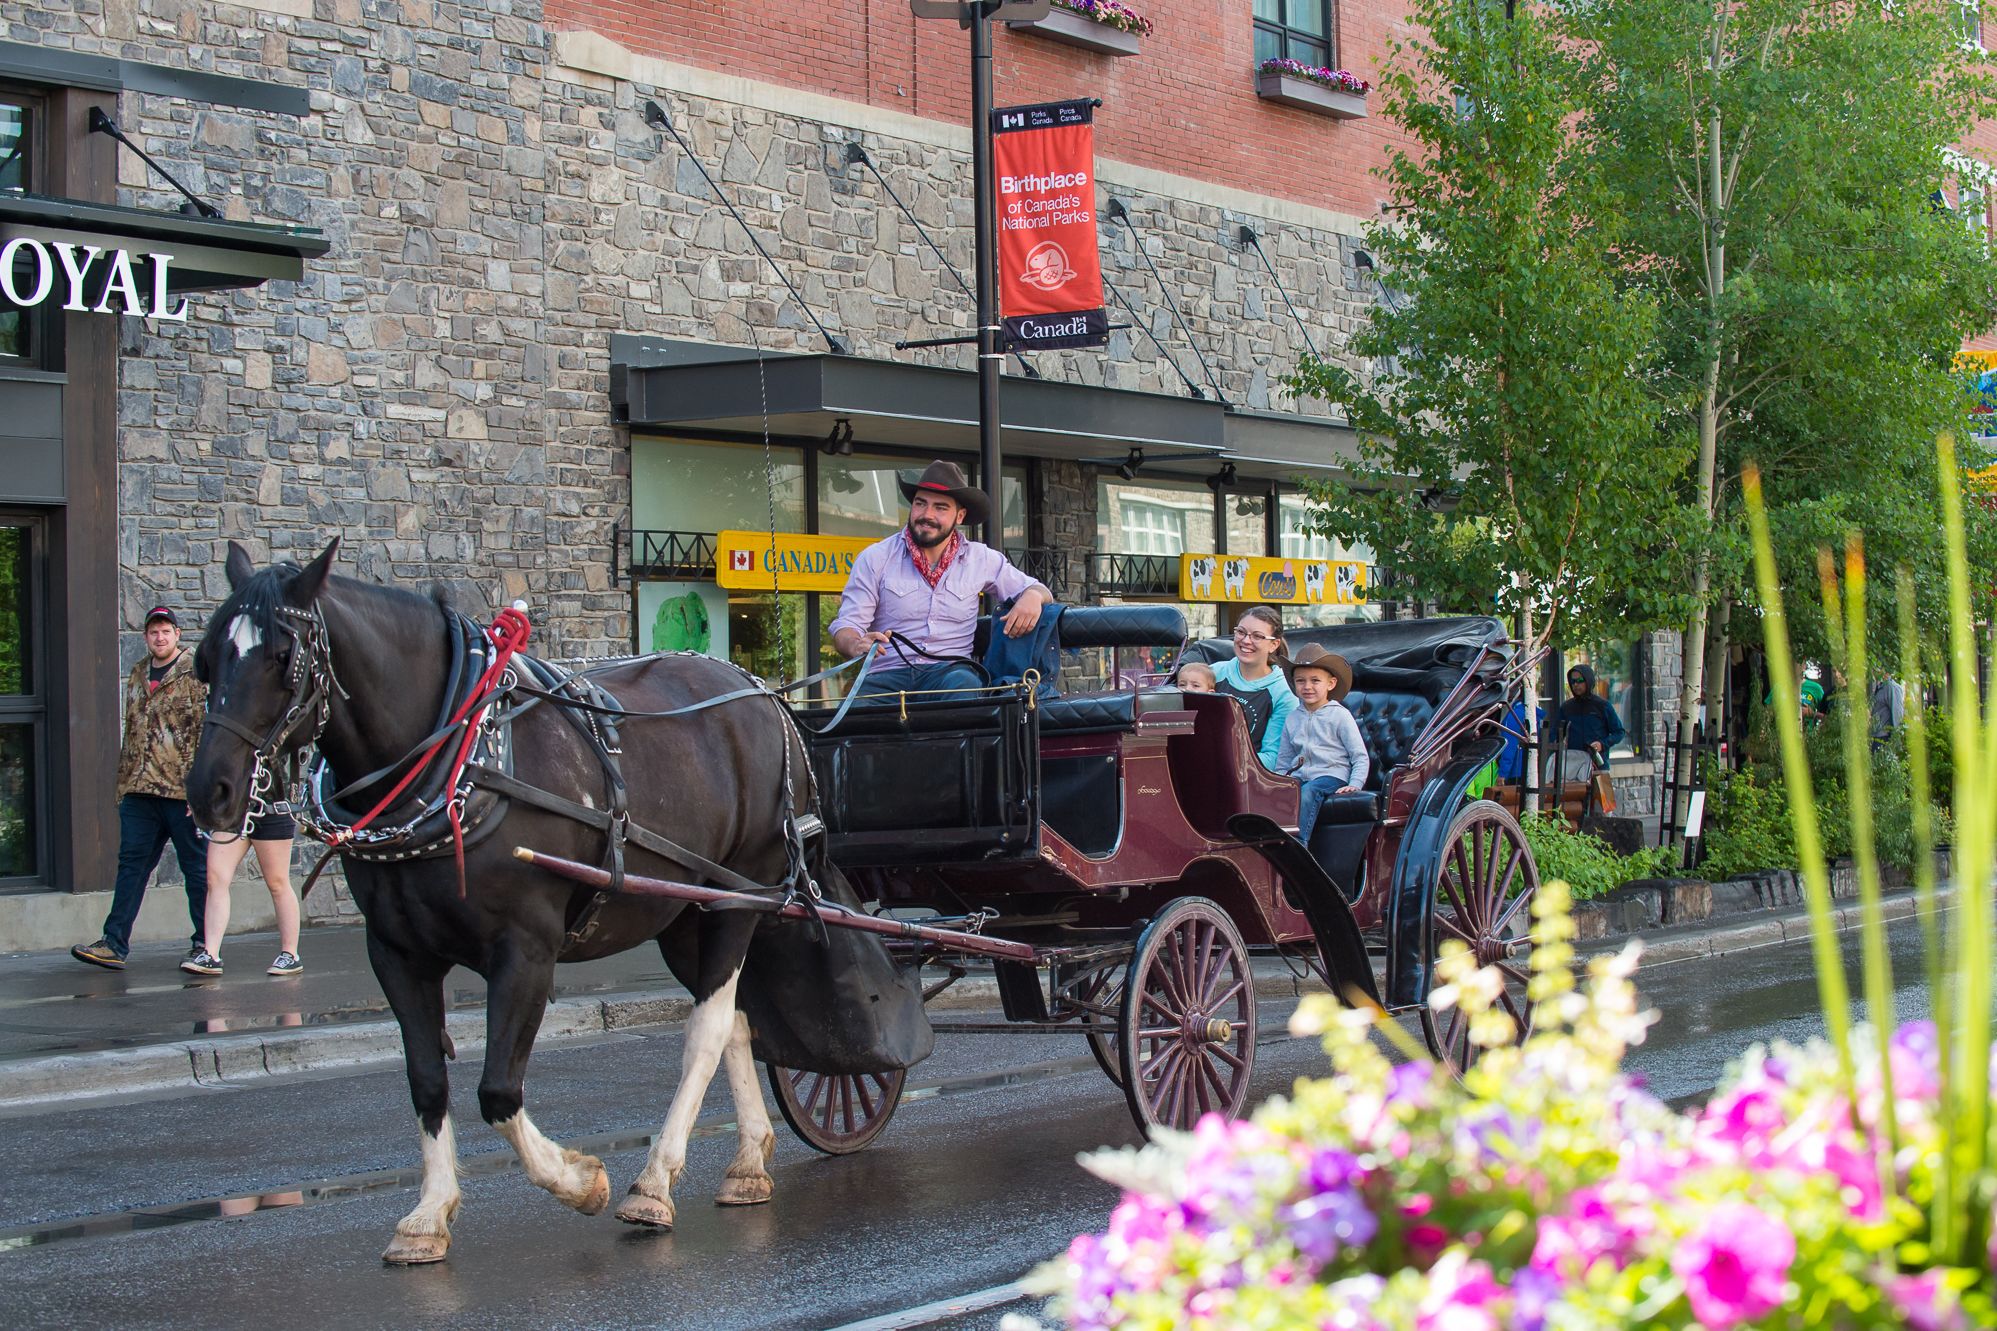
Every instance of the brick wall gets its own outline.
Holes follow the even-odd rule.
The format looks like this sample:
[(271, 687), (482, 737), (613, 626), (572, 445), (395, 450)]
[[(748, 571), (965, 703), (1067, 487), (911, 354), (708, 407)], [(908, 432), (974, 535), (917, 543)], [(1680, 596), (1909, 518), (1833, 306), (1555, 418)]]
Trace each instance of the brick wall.
[[(1383, 195), (1370, 172), (1398, 134), (1379, 117), (1344, 123), (1262, 101), (1255, 95), (1252, 14), (1250, 0), (1140, 0), (1135, 6), (1155, 24), (1137, 56), (1114, 58), (1001, 27), (994, 35), (993, 69), (996, 101), (1008, 105), (1099, 95), (1098, 148), (1107, 157), (1178, 174), (1195, 162), (1203, 178), (1235, 187), (1370, 217)], [(768, 0), (550, 0), (546, 20), (551, 29), (598, 31), (634, 51), (961, 125), (969, 118), (969, 37), (952, 22), (915, 19), (905, 0), (862, 0), (846, 5), (802, 6)], [(1390, 41), (1411, 35), (1402, 4), (1333, 3), (1339, 63), (1373, 82)]]

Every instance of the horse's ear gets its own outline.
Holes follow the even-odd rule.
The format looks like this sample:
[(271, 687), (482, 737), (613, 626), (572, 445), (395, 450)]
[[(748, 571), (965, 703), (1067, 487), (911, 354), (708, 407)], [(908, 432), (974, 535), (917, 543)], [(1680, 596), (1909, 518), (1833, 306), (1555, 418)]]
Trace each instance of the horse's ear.
[(232, 590), (239, 590), (253, 575), (255, 571), (254, 564), (248, 551), (237, 541), (229, 540), (225, 568), (227, 579)]
[(302, 570), (289, 589), (289, 599), (301, 608), (311, 605), (324, 589), (340, 544), (340, 538), (336, 535), (321, 554)]

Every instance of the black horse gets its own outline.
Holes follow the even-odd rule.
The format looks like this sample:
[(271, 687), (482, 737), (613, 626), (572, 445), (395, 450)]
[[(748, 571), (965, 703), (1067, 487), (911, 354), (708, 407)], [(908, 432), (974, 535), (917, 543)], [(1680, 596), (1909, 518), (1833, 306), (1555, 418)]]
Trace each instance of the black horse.
[[(759, 1043), (794, 1050), (850, 1014), (831, 991), (886, 953), (843, 966), (808, 926), (775, 924), (757, 911), (703, 912), (666, 899), (611, 893), (606, 899), (514, 858), (517, 845), (576, 860), (602, 862), (609, 836), (597, 826), (513, 799), (497, 807), (485, 796), (490, 824), (469, 835), (461, 880), (447, 832), (418, 859), (347, 859), (347, 882), (365, 918), (369, 959), (401, 1028), (410, 1091), (420, 1125), (424, 1175), (419, 1204), (399, 1222), (383, 1259), (400, 1264), (441, 1260), (460, 1201), (447, 1087), (443, 979), (455, 965), (478, 971), (488, 982), (487, 1050), (478, 1095), (482, 1116), (514, 1146), (527, 1178), (576, 1210), (595, 1215), (611, 1200), (602, 1162), (551, 1142), (529, 1120), (522, 1092), (526, 1064), (551, 991), (555, 962), (590, 960), (654, 940), (696, 1001), (685, 1028), (682, 1076), (660, 1135), (616, 1215), (629, 1223), (669, 1229), (689, 1133), (717, 1064), (725, 1064), (739, 1123), (739, 1144), (716, 1201), (737, 1206), (770, 1200), (773, 1135), (752, 1058), (750, 1019), (737, 1009), (738, 980)], [(367, 809), (388, 792), (404, 758), (435, 734), (454, 680), (452, 637), (468, 624), (439, 600), (330, 575), (338, 539), (310, 564), (257, 568), (233, 541), (226, 565), (232, 593), (209, 621), (196, 660), (210, 691), (209, 720), (186, 786), (194, 817), (214, 835), (236, 833), (289, 754), (316, 740), (331, 791), (389, 770), (350, 798)], [(667, 720), (621, 723), (630, 822), (737, 876), (777, 886), (801, 871), (794, 822), (812, 809), (811, 779), (801, 742), (780, 703), (751, 689), (740, 699)], [(515, 707), (506, 738), (513, 778), (593, 812), (608, 807), (602, 715), (541, 703)], [(743, 672), (712, 658), (678, 655), (612, 664), (589, 674), (631, 712), (674, 710), (746, 687)], [(903, 1029), (895, 1062), (926, 1055), (928, 1029), (889, 969), (870, 997)], [(626, 843), (631, 872), (696, 882), (718, 876)], [(421, 782), (383, 813), (382, 825), (411, 820)], [(821, 861), (816, 872), (828, 895), (851, 904), (851, 889)]]

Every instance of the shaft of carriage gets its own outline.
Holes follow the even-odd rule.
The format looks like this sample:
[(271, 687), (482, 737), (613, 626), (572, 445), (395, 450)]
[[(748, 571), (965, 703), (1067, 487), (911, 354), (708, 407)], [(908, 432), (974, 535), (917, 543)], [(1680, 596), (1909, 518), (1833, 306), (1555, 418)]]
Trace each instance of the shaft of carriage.
[[(1042, 951), (1029, 944), (853, 911), (826, 900), (809, 904), (797, 899), (786, 900), (626, 873), (618, 890), (634, 895), (673, 898), (701, 906), (753, 910), (791, 919), (818, 919), (831, 926), (895, 938), (912, 939), (979, 956), (1031, 963), (1042, 960)], [(601, 889), (613, 886), (613, 876), (604, 869), (517, 846), (514, 857), (585, 885)]]

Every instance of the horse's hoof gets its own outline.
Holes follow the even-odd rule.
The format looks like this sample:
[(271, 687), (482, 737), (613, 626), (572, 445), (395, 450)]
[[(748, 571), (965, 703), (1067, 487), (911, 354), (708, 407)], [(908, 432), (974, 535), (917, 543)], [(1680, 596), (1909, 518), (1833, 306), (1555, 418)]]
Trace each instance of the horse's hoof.
[(382, 1254), (382, 1262), (393, 1265), (415, 1265), (441, 1262), (446, 1256), (450, 1243), (449, 1235), (411, 1235), (397, 1232)]
[(576, 1199), (564, 1198), (575, 1210), (585, 1215), (592, 1216), (602, 1213), (610, 1203), (611, 1187), (607, 1172), (601, 1162), (591, 1157), (583, 1157), (580, 1163), (585, 1167), (594, 1166), (594, 1177), (588, 1189)]
[(634, 1186), (616, 1212), (616, 1218), (629, 1224), (669, 1231), (674, 1225), (675, 1211), (672, 1202), (641, 1194)]
[(773, 1193), (773, 1181), (766, 1174), (748, 1177), (726, 1177), (716, 1196), (716, 1204), (724, 1206), (746, 1206), (766, 1203), (771, 1200)]

